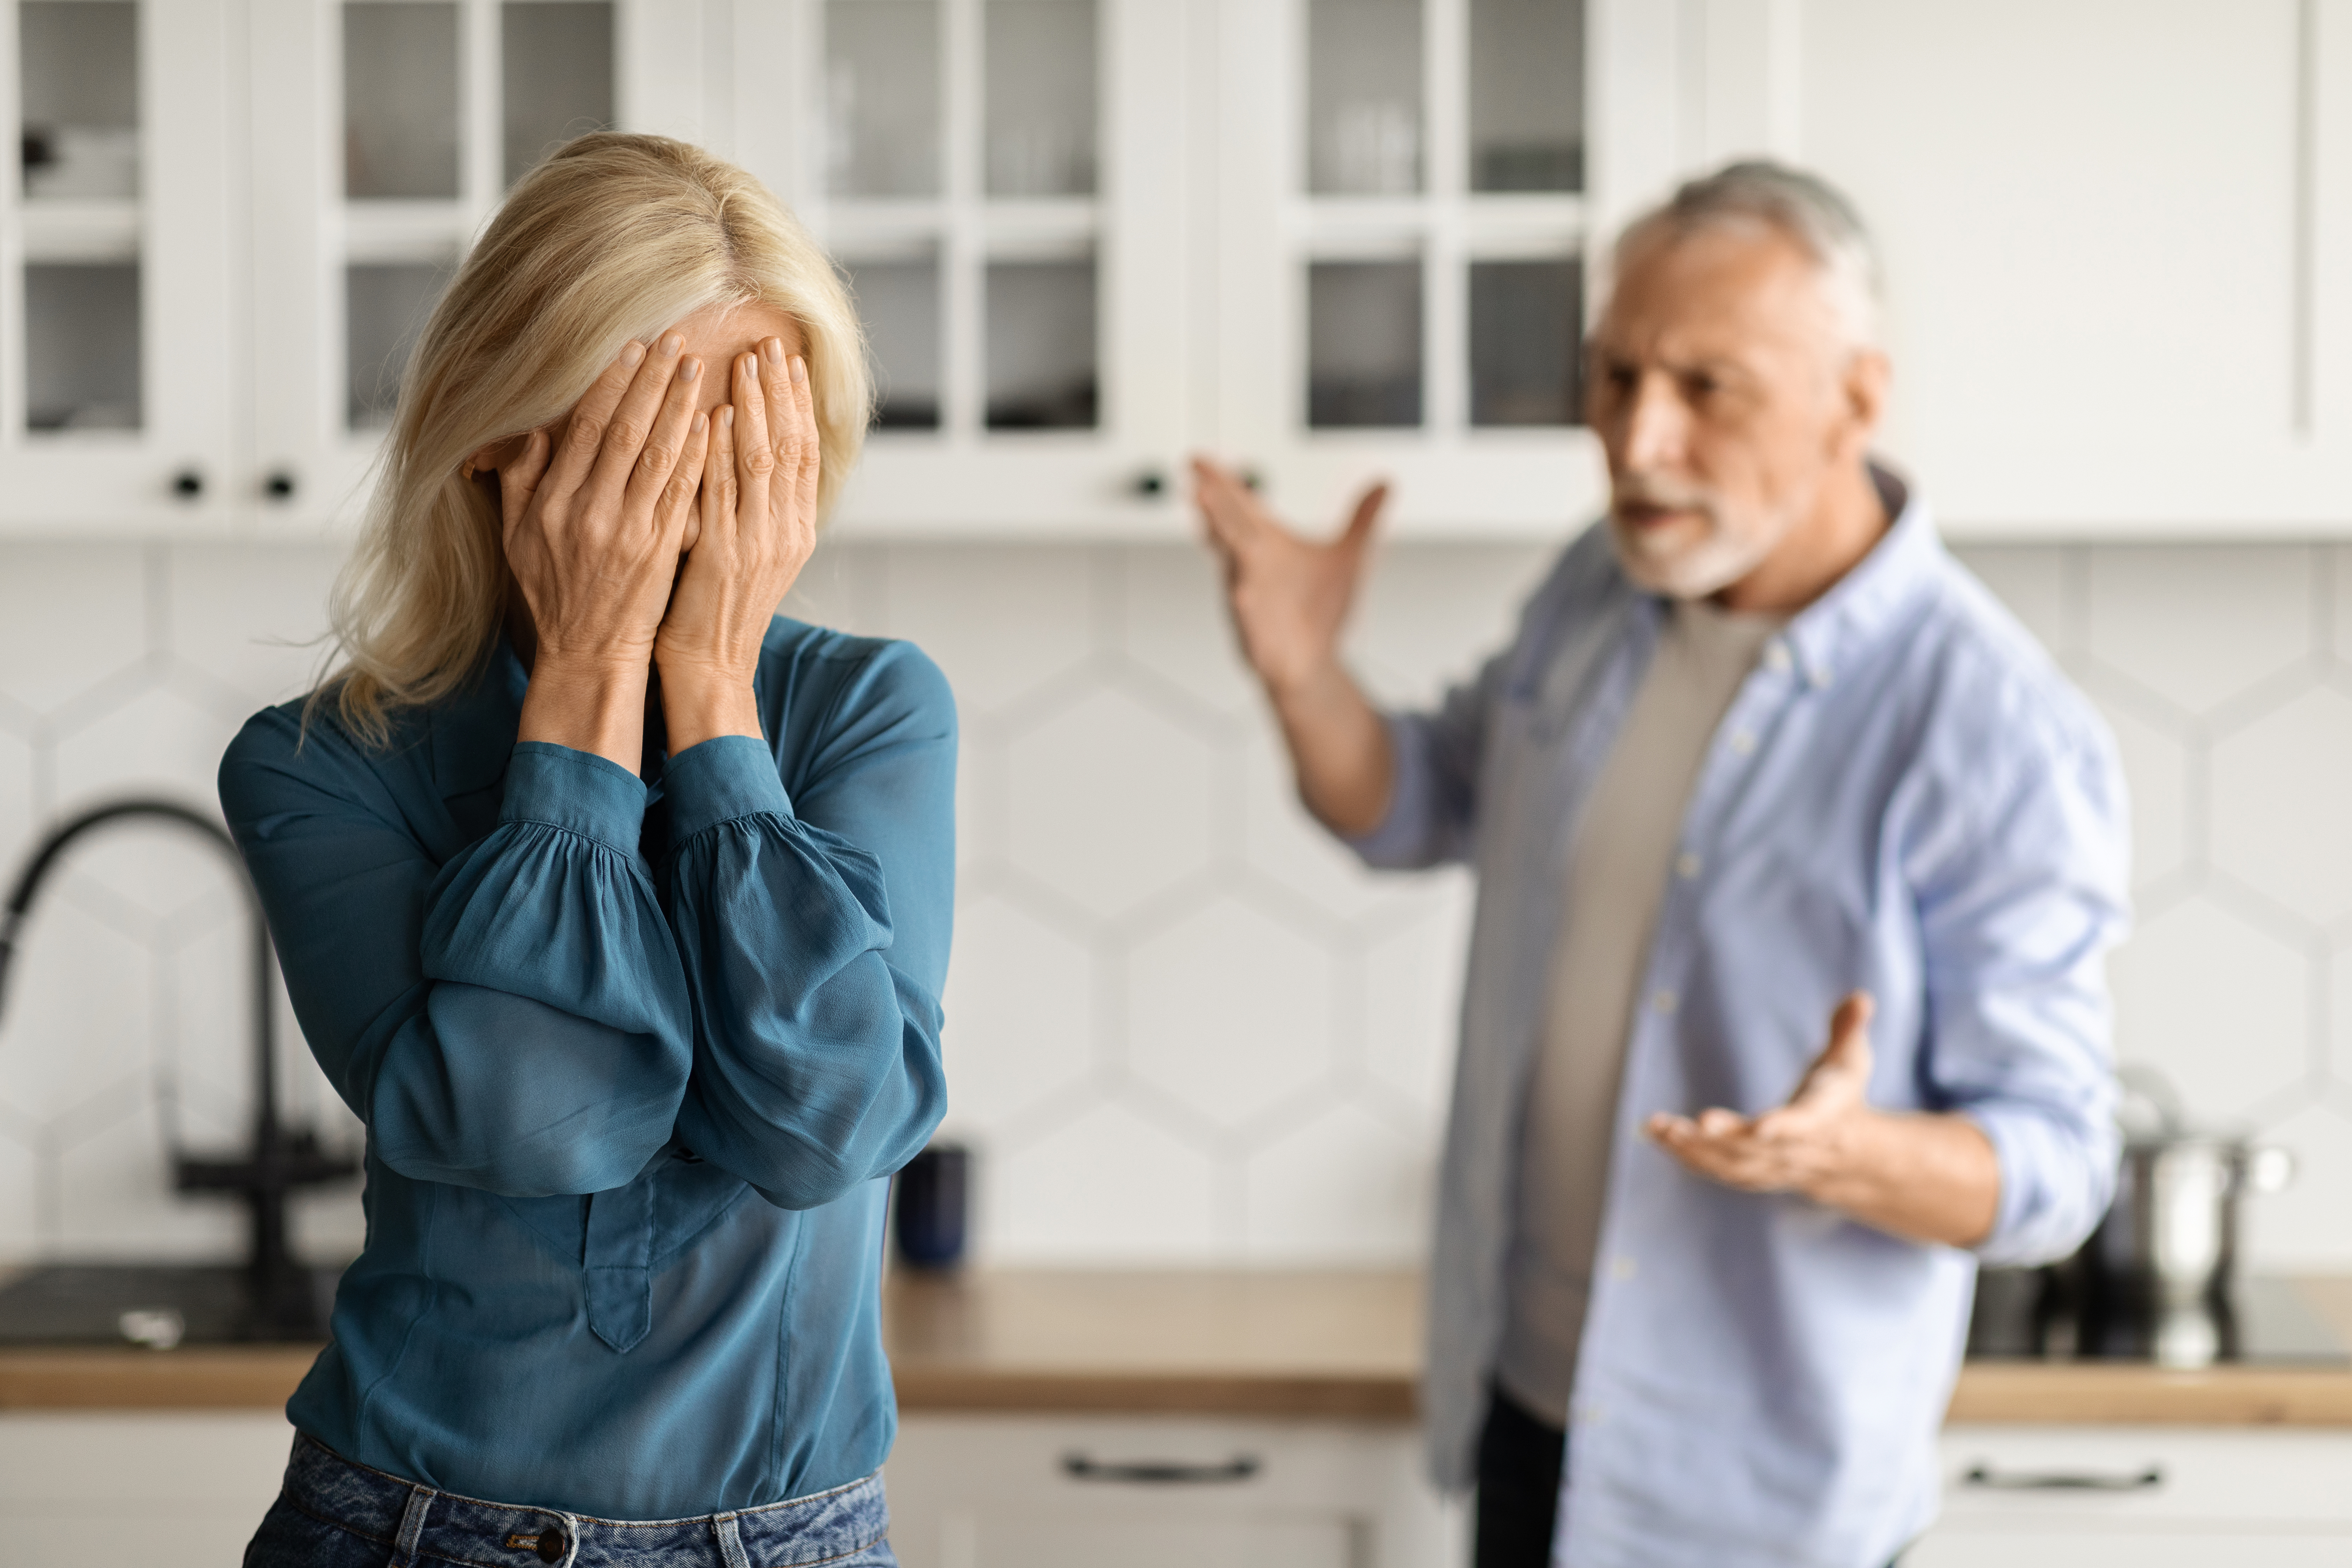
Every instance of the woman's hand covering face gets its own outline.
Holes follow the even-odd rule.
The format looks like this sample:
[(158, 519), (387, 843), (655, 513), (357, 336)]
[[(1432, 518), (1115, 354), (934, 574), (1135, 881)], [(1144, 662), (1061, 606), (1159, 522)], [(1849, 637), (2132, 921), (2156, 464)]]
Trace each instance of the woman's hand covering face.
[(697, 409), (702, 363), (683, 353), (684, 337), (675, 331), (663, 332), (650, 349), (632, 341), (555, 431), (534, 430), (522, 439), (522, 451), (499, 466), (505, 552), (537, 632), (535, 667), (635, 668), (639, 681), (662, 626), (710, 440), (711, 421)]
[(748, 693), (770, 619), (814, 551), (821, 463), (819, 433), (806, 362), (776, 335), (733, 360), (728, 404), (714, 410), (702, 457), (699, 489), (687, 552), (667, 614), (661, 620), (655, 651), (667, 700), (671, 688), (715, 686)]

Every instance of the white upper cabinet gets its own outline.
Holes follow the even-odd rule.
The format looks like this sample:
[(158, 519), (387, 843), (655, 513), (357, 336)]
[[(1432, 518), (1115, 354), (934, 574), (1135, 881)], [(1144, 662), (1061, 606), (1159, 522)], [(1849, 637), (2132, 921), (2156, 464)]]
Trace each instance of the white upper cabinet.
[(1251, 472), (1286, 515), (1323, 526), (1372, 478), (1394, 482), (1393, 529), (1416, 535), (1561, 537), (1603, 505), (1603, 465), (1577, 418), (1579, 350), (1612, 233), (1685, 175), (1756, 153), (1814, 165), (1852, 193), (1881, 237), (1889, 272), (1897, 391), (1886, 451), (1918, 475), (1954, 532), (2044, 536), (2317, 533), (2352, 527), (2352, 0), (1992, 0), (1932, 6), (1867, 0), (0, 0), (0, 101), (22, 127), (20, 169), (0, 189), (0, 531), (319, 535), (352, 526), (415, 331), (514, 177), (563, 137), (606, 124), (692, 138), (765, 178), (837, 258), (867, 323), (882, 399), (866, 459), (845, 496), (842, 528), (865, 536), (1171, 538), (1188, 531), (1183, 458), (1206, 449)]
[(27, 0), (0, 7), (0, 115), (19, 128), (21, 158), (0, 186), (0, 523), (58, 532), (167, 536), (218, 525), (231, 507), (239, 419), (223, 391), (249, 344), (239, 321), (242, 235), (234, 223), (246, 194), (232, 117), (245, 66), (227, 0)]
[(1678, 7), (1685, 111), (1746, 103), (1746, 125), (1728, 145), (1686, 149), (1693, 166), (1722, 153), (1769, 150), (1814, 166), (1853, 195), (1879, 237), (1888, 275), (1896, 387), (1887, 450), (1921, 478), (1948, 531), (1983, 536), (2236, 535), (2341, 531), (2352, 523), (2352, 5), (2344, 0), (1981, 0), (1966, 5), (1889, 5), (1881, 0), (1780, 0), (1736, 8), (1718, 1)]
[(1323, 524), (1341, 510), (1350, 491), (1376, 477), (1392, 482), (1392, 523), (1402, 531), (1560, 534), (1593, 515), (1606, 491), (1596, 444), (1577, 427), (1589, 226), (1588, 179), (1607, 142), (1589, 129), (1585, 0), (1223, 0), (1218, 8), (1220, 96), (1214, 242), (1202, 249), (1217, 302), (1213, 416), (1202, 435), (1224, 457), (1257, 473), (1280, 509)]

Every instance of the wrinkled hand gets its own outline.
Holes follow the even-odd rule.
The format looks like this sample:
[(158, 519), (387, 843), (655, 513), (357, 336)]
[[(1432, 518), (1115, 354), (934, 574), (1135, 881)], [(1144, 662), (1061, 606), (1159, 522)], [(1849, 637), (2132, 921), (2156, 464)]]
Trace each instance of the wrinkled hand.
[(1752, 1192), (1796, 1192), (1818, 1198), (1848, 1173), (1861, 1123), (1873, 1115), (1865, 1100), (1873, 1060), (1867, 1032), (1874, 1004), (1868, 994), (1855, 991), (1843, 999), (1832, 1017), (1829, 1045), (1815, 1058), (1787, 1104), (1749, 1119), (1726, 1109), (1710, 1109), (1693, 1118), (1661, 1113), (1647, 1120), (1644, 1131), (1688, 1170), (1727, 1185)]
[(1388, 487), (1372, 485), (1360, 497), (1349, 522), (1337, 539), (1318, 544), (1287, 531), (1233, 473), (1197, 457), (1192, 463), (1195, 494), (1207, 538), (1223, 566), (1230, 609), (1246, 658), (1277, 700), (1336, 669), (1339, 634), (1353, 599)]
[(472, 467), (498, 468), (505, 553), (537, 633), (533, 673), (596, 670), (644, 681), (702, 468), (709, 427), (695, 407), (701, 363), (682, 354), (683, 337), (665, 331), (651, 348), (633, 341), (589, 389), (552, 437), (547, 429), (531, 430), (515, 449), (478, 454)]
[(729, 404), (716, 411), (702, 463), (699, 500), (683, 564), (655, 645), (673, 752), (716, 734), (760, 734), (751, 685), (771, 619), (815, 548), (821, 455), (814, 397), (804, 358), (788, 353), (781, 338), (770, 337), (734, 362)]

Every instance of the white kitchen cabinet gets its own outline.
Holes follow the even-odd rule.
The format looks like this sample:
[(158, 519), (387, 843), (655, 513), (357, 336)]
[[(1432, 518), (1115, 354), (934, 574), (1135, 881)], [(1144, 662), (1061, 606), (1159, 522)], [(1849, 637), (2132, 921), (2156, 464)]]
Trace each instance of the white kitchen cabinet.
[(906, 1417), (885, 1476), (893, 1519), (892, 1546), (906, 1568), (1177, 1568), (1213, 1563), (1223, 1568), (1442, 1568), (1465, 1561), (1460, 1510), (1445, 1508), (1422, 1475), (1419, 1433), (1412, 1427), (1221, 1418), (1035, 1416), (925, 1413)]
[(1576, 353), (1608, 236), (1685, 174), (1753, 153), (1812, 163), (1854, 194), (1888, 258), (1898, 382), (1888, 446), (1959, 535), (2320, 534), (2352, 527), (2352, 0), (2130, 0), (1893, 6), (1864, 0), (0, 0), (0, 94), (38, 156), (0, 184), (0, 532), (315, 536), (351, 526), (407, 337), (518, 168), (557, 136), (605, 122), (695, 138), (758, 173), (804, 216), (855, 282), (883, 377), (882, 425), (845, 503), (844, 528), (863, 536), (1173, 538), (1189, 531), (1181, 459), (1205, 447), (1251, 470), (1286, 514), (1323, 525), (1372, 477), (1395, 481), (1392, 526), (1403, 535), (1559, 537), (1600, 510), (1606, 482), (1595, 443), (1574, 425)]
[(1946, 1490), (1942, 1519), (1903, 1559), (1905, 1568), (2070, 1568), (2108, 1563), (2169, 1568), (2224, 1563), (2258, 1563), (2271, 1568), (2352, 1563), (2352, 1433), (2232, 1428), (2000, 1426), (1948, 1427), (1942, 1439)]
[[(2352, 522), (2352, 5), (2344, 0), (2079, 0), (2062, 5), (2004, 0), (1965, 5), (1889, 5), (1872, 0), (1776, 0), (1742, 8), (1715, 2), (1679, 6), (1684, 105), (1699, 107), (1677, 142), (1683, 163), (1765, 150), (1815, 166), (1853, 195), (1878, 237), (1888, 273), (1896, 375), (1888, 450), (1921, 478), (1948, 531), (1969, 537), (2227, 536), (2342, 533)], [(1707, 134), (1710, 107), (1748, 128), (1728, 139)]]
[(247, 199), (233, 120), (244, 77), (236, 0), (26, 0), (0, 8), (0, 121), (19, 127), (21, 155), (0, 183), (0, 525), (168, 536), (219, 526), (229, 508), (240, 420), (223, 393), (249, 343), (238, 329), (242, 236), (236, 220)]

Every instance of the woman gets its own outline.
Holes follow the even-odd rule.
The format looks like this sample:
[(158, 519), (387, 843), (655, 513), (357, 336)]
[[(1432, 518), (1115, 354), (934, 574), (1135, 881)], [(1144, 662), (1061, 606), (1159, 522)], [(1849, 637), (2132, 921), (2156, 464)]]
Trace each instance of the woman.
[(517, 186), (432, 315), (406, 377), (369, 525), (335, 602), (344, 667), (310, 699), (257, 715), (223, 762), (221, 798), (266, 904), (295, 1008), (319, 1062), (368, 1129), (367, 1247), (340, 1285), (331, 1343), (288, 1406), (299, 1435), (285, 1487), (246, 1558), (267, 1568), (422, 1563), (891, 1563), (878, 1475), (896, 1422), (877, 1320), (885, 1178), (923, 1146), (945, 1104), (938, 1034), (951, 902), (954, 711), (943, 679), (918, 650), (773, 618), (860, 444), (870, 398), (855, 315), (826, 258), (756, 181), (681, 142), (604, 133), (571, 142)]

